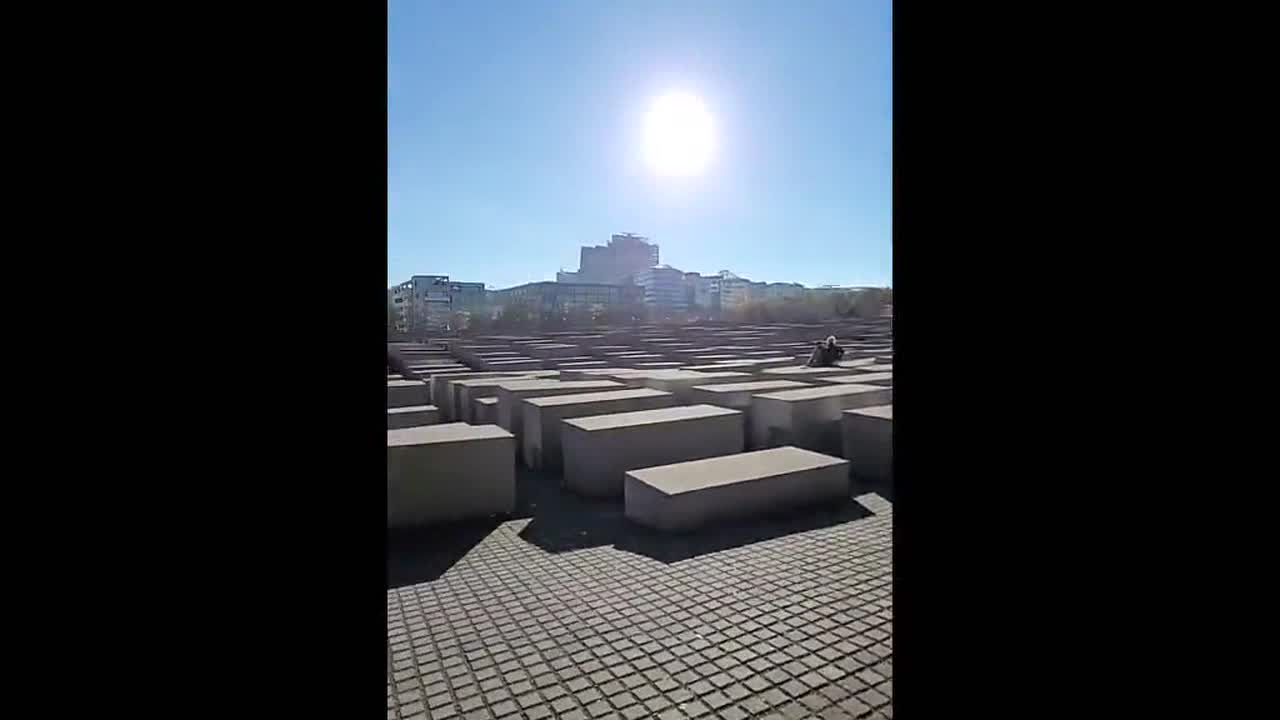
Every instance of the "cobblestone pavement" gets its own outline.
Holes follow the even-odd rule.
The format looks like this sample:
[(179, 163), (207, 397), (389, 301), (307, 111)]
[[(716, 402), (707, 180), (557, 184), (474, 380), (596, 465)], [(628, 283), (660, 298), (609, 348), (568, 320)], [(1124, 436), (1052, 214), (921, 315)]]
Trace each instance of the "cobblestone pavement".
[(659, 535), (630, 524), (622, 517), (620, 503), (590, 502), (562, 493), (549, 478), (520, 474), (518, 519), (443, 529), (389, 540), (387, 611), (388, 643), (388, 718), (484, 718), (892, 718), (892, 505), (878, 496), (863, 496), (844, 507), (807, 510), (768, 521), (725, 526), (682, 537)]

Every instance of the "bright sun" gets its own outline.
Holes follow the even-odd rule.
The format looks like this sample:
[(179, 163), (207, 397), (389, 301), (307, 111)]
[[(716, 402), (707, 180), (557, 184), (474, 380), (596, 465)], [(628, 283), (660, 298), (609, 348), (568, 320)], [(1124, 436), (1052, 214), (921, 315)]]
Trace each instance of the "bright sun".
[(688, 176), (699, 174), (707, 164), (713, 151), (714, 140), (711, 116), (697, 98), (686, 94), (673, 94), (659, 98), (654, 102), (645, 119), (644, 139), (646, 160), (653, 171), (661, 175)]

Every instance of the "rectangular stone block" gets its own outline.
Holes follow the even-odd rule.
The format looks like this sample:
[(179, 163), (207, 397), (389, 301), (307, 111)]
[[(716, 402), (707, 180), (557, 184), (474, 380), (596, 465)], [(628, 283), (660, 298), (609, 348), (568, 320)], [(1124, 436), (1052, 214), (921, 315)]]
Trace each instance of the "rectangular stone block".
[(522, 447), (523, 425), (523, 414), (520, 407), (521, 400), (530, 397), (550, 397), (560, 395), (599, 392), (625, 389), (623, 384), (609, 380), (560, 381), (556, 380), (520, 380), (500, 383), (497, 387), (497, 424), (516, 436), (517, 452)]
[(642, 384), (646, 387), (673, 393), (678, 404), (690, 403), (691, 388), (698, 385), (707, 385), (748, 381), (753, 379), (751, 374), (733, 371), (701, 372), (677, 371), (655, 373), (641, 379)]
[(753, 395), (773, 391), (812, 387), (808, 384), (791, 380), (773, 379), (706, 385), (695, 385), (690, 389), (687, 402), (709, 404), (738, 410), (744, 413), (744, 442), (749, 446), (752, 436), (751, 399)]
[(709, 384), (695, 385), (690, 388), (689, 398), (691, 402), (714, 405), (744, 411), (750, 410), (752, 395), (773, 391), (796, 389), (813, 387), (809, 384), (791, 380), (777, 379), (775, 380), (756, 380), (744, 382), (732, 382), (720, 384)]
[(892, 388), (853, 384), (836, 384), (814, 387), (757, 394), (752, 397), (751, 420), (751, 448), (758, 449), (790, 445), (834, 455), (841, 453), (841, 415), (844, 410), (892, 403)]
[(843, 456), (850, 461), (853, 479), (873, 484), (887, 484), (892, 482), (893, 437), (892, 424), (892, 404), (847, 410), (842, 413)]
[(514, 439), (510, 434), (494, 425), (472, 426), (460, 423), (454, 423), (388, 430), (387, 453), (387, 528), (419, 526), (513, 512), (515, 504)]
[(532, 344), (523, 346), (523, 350), (530, 356), (536, 358), (545, 358), (568, 357), (580, 355), (581, 349), (578, 345), (561, 343), (546, 343), (544, 344)]
[(848, 369), (839, 367), (821, 367), (813, 368), (801, 365), (797, 366), (774, 367), (765, 369), (761, 371), (761, 375), (786, 377), (793, 376), (816, 375), (829, 374), (848, 374)]
[(558, 469), (562, 466), (561, 423), (564, 419), (673, 406), (676, 398), (670, 393), (644, 388), (546, 397), (531, 397), (520, 401), (523, 415), (523, 455), (526, 465), (532, 469)]
[(392, 380), (387, 382), (387, 408), (405, 407), (430, 404), (429, 387), (422, 380)]
[(623, 495), (624, 475), (629, 470), (741, 452), (744, 447), (743, 412), (707, 405), (694, 405), (581, 417), (562, 421), (561, 435), (565, 486), (581, 494), (597, 498)]
[(842, 383), (865, 384), (885, 386), (892, 386), (893, 373), (889, 372), (883, 372), (881, 373), (865, 373), (846, 375), (824, 375), (814, 378), (822, 382), (835, 383)]
[(630, 352), (634, 350), (631, 346), (625, 345), (598, 345), (587, 348), (588, 354), (599, 357), (607, 356), (612, 353), (625, 352)]
[(676, 532), (690, 531), (718, 522), (753, 518), (825, 501), (836, 502), (846, 501), (850, 498), (849, 461), (794, 447), (782, 447), (629, 471), (625, 475), (624, 498), (626, 517), (637, 523), (663, 531)]
[(617, 367), (609, 365), (606, 361), (598, 361), (605, 364), (599, 367), (572, 369), (565, 367), (561, 367), (559, 379), (566, 381), (575, 381), (601, 379), (607, 379), (610, 374), (627, 370), (626, 368)]
[(636, 369), (649, 370), (662, 369), (666, 370), (683, 368), (683, 364), (679, 362), (668, 361), (662, 362), (651, 362), (637, 363), (635, 366)]
[[(590, 360), (588, 361), (575, 361), (548, 363), (564, 373), (580, 370), (604, 368), (608, 367), (608, 363), (602, 360)], [(577, 379), (575, 378), (565, 378), (568, 379)]]
[(559, 369), (568, 366), (574, 366), (581, 363), (598, 363), (598, 365), (589, 365), (586, 367), (604, 367), (604, 362), (588, 355), (577, 355), (573, 356), (547, 358), (542, 360), (544, 367), (548, 369)]
[(461, 419), (461, 411), (457, 401), (455, 389), (458, 381), (480, 378), (493, 378), (516, 379), (553, 378), (558, 376), (558, 371), (553, 370), (510, 372), (477, 371), (433, 376), (430, 381), (432, 401), (440, 410), (442, 421), (456, 421)]
[(475, 378), (451, 382), (460, 413), (458, 419), (468, 423), (477, 424), (473, 418), (474, 403), (477, 399), (495, 396), (497, 392), (497, 386), (505, 381), (519, 379), (510, 377), (491, 377), (487, 378)]
[(542, 361), (538, 359), (522, 357), (508, 359), (490, 360), (484, 359), (477, 364), (485, 370), (511, 372), (542, 369)]
[(405, 406), (387, 409), (387, 430), (428, 425), (433, 425), (439, 423), (439, 416), (438, 409), (432, 405)]
[(634, 368), (641, 364), (666, 361), (665, 356), (658, 354), (635, 354), (637, 355), (611, 356), (607, 359), (613, 363), (626, 367)]
[(491, 396), (477, 398), (472, 402), (471, 419), (471, 424), (481, 425), (486, 424), (496, 424), (497, 408), (498, 398)]

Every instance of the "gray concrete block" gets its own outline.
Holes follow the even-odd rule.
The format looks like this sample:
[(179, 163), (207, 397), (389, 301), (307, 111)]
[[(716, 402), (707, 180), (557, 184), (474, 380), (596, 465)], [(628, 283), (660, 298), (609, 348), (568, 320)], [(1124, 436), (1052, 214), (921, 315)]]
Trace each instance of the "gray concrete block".
[(509, 433), (493, 425), (475, 426), (454, 423), (392, 430), (388, 430), (387, 453), (387, 528), (419, 526), (513, 512), (515, 504), (514, 439)]
[(824, 501), (847, 501), (850, 495), (849, 461), (794, 447), (781, 447), (630, 471), (626, 472), (624, 490), (625, 515), (634, 522), (660, 530), (675, 532), (688, 531), (725, 520), (747, 519)]
[(430, 404), (429, 389), (426, 383), (420, 380), (392, 380), (387, 382), (387, 408), (405, 407)]
[(523, 415), (523, 455), (526, 465), (532, 469), (558, 469), (562, 466), (561, 421), (570, 418), (669, 407), (675, 405), (675, 397), (670, 393), (644, 388), (581, 394), (526, 398), (520, 402)]
[(770, 379), (707, 385), (696, 385), (690, 388), (687, 402), (709, 404), (738, 410), (744, 413), (744, 441), (748, 447), (751, 441), (751, 399), (753, 395), (767, 392), (811, 387), (811, 384), (783, 379)]
[(470, 422), (475, 425), (492, 424), (496, 424), (497, 408), (498, 398), (493, 396), (488, 396), (475, 399), (472, 403), (471, 418)]
[(690, 403), (691, 388), (695, 386), (741, 382), (753, 380), (752, 374), (727, 370), (709, 372), (678, 371), (656, 372), (643, 378), (639, 381), (646, 387), (673, 393), (678, 404)]
[(813, 387), (809, 384), (792, 380), (777, 379), (773, 380), (756, 380), (744, 382), (732, 382), (720, 384), (711, 384), (695, 385), (691, 387), (689, 397), (691, 402), (708, 404), (745, 411), (750, 409), (752, 396), (765, 392)]
[(847, 375), (840, 375), (836, 376), (828, 375), (817, 376), (815, 379), (821, 382), (836, 383), (843, 383), (864, 384), (886, 386), (892, 386), (893, 373), (889, 372), (882, 372), (878, 373), (862, 373)]
[(549, 397), (568, 394), (578, 394), (625, 389), (624, 385), (614, 381), (602, 380), (565, 381), (540, 379), (512, 381), (500, 383), (497, 387), (496, 397), (498, 400), (496, 424), (516, 436), (517, 452), (521, 448), (523, 432), (523, 414), (520, 407), (521, 400), (530, 397)]
[(752, 397), (750, 446), (755, 449), (792, 445), (820, 452), (836, 455), (842, 451), (841, 415), (844, 410), (892, 403), (892, 388), (853, 384), (830, 384), (816, 387), (757, 394)]
[(779, 376), (786, 377), (793, 376), (816, 375), (828, 374), (832, 375), (839, 374), (848, 374), (848, 369), (837, 367), (823, 367), (813, 368), (801, 365), (794, 365), (782, 367), (773, 367), (762, 370), (761, 374), (767, 376)]
[(533, 358), (552, 358), (577, 356), (581, 353), (581, 349), (578, 345), (561, 343), (546, 343), (542, 344), (531, 344), (523, 346), (523, 351)]
[(843, 456), (850, 461), (854, 480), (883, 484), (892, 482), (893, 435), (892, 404), (847, 410), (842, 413)]
[(623, 495), (625, 471), (740, 452), (744, 449), (743, 412), (707, 405), (693, 405), (582, 417), (562, 420), (561, 436), (565, 486), (586, 496), (606, 497)]
[(434, 405), (420, 405), (387, 409), (387, 430), (419, 426), (432, 425), (439, 423), (439, 411)]
[(529, 379), (558, 376), (558, 371), (550, 370), (543, 371), (505, 372), (482, 371), (432, 376), (431, 381), (433, 403), (440, 409), (442, 420), (449, 421), (461, 420), (461, 411), (457, 401), (455, 387), (457, 382), (471, 379), (484, 378)]

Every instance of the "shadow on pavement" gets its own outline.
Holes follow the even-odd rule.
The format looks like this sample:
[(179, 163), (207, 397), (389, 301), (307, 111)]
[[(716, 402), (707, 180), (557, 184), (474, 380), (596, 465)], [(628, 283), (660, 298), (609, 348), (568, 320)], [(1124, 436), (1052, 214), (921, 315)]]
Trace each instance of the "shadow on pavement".
[(416, 529), (387, 530), (386, 568), (387, 588), (392, 588), (435, 580), (492, 532), (507, 518), (495, 518)]
[(867, 517), (872, 513), (850, 497), (846, 502), (792, 509), (767, 518), (719, 524), (692, 533), (674, 534), (655, 531), (633, 523), (625, 517), (622, 500), (589, 500), (558, 488), (558, 477), (528, 473), (521, 479), (522, 513), (533, 520), (518, 534), (521, 538), (549, 552), (556, 553), (607, 545), (669, 563), (795, 533), (822, 528)]
[(436, 580), (503, 523), (513, 519), (530, 519), (518, 537), (548, 552), (556, 553), (607, 546), (670, 563), (779, 537), (866, 518), (872, 512), (851, 498), (864, 492), (876, 492), (892, 502), (892, 486), (853, 482), (851, 497), (845, 502), (793, 509), (765, 518), (720, 524), (691, 533), (675, 534), (658, 532), (633, 523), (625, 517), (622, 498), (598, 500), (584, 498), (560, 487), (560, 474), (533, 472), (517, 465), (517, 508), (512, 515), (411, 530), (387, 531), (387, 588), (392, 588)]

